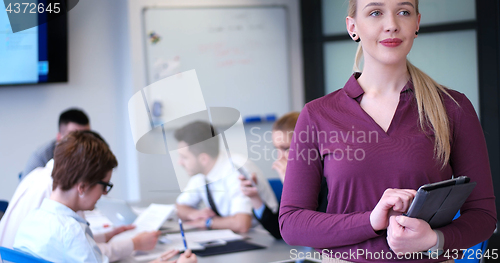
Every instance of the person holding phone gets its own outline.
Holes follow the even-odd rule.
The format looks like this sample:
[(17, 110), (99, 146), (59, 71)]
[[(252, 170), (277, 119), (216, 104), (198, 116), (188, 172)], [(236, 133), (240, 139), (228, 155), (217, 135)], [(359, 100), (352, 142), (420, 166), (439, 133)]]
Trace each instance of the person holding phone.
[[(287, 244), (315, 247), (324, 255), (324, 262), (364, 262), (377, 261), (373, 253), (385, 254), (378, 261), (398, 260), (406, 253), (430, 252), (441, 255), (436, 259), (427, 257), (420, 259), (410, 255), (408, 262), (443, 262), (449, 260), (442, 253), (447, 250), (468, 248), (489, 238), (497, 223), (492, 182), (486, 145), (481, 125), (471, 103), (464, 94), (444, 87), (409, 62), (407, 57), (418, 34), (421, 17), (418, 0), (350, 0), (346, 25), (350, 38), (359, 43), (354, 72), (343, 88), (306, 104), (299, 117), (290, 149), (281, 203), (279, 220), (282, 235)], [(469, 177), (478, 184), (461, 208), (461, 216), (448, 225), (433, 229), (423, 220), (404, 216), (419, 186), (463, 175)], [(323, 175), (326, 179), (329, 190), (327, 212), (322, 214), (314, 211)], [(371, 252), (352, 255), (349, 251)], [(358, 68), (362, 57), (364, 61), (362, 71)]]
[[(254, 216), (269, 233), (277, 239), (282, 239), (279, 228), (278, 217), (279, 210), (274, 211), (264, 203), (258, 190), (259, 182), (255, 174), (251, 175), (247, 172), (243, 170), (239, 178), (242, 181), (240, 186), (242, 191), (246, 196), (250, 197), (253, 209)], [(300, 113), (298, 112), (291, 112), (284, 115), (273, 124), (272, 131), (272, 142), (277, 152), (277, 158), (273, 163), (272, 167), (278, 174), (281, 181), (284, 182), (289, 150), (295, 126)], [(318, 206), (317, 210), (324, 212), (326, 209), (326, 198), (328, 189), (325, 182), (322, 182), (322, 187), (318, 197)], [(250, 175), (252, 179), (250, 181)]]

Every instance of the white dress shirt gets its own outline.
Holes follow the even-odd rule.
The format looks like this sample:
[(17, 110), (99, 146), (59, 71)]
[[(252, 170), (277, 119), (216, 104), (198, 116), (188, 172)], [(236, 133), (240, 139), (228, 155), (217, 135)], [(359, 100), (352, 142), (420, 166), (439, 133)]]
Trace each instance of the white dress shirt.
[(13, 196), (10, 201), (6, 211), (0, 222), (0, 246), (12, 248), (17, 231), (22, 221), (30, 211), (39, 208), (44, 198), (49, 198), (52, 191), (52, 182), (51, 173), (53, 165), (52, 159), (45, 167), (39, 167), (34, 170), (25, 177), (18, 186)]
[[(187, 190), (180, 194), (176, 200), (177, 204), (190, 206), (197, 209), (203, 201), (206, 207), (210, 207), (208, 200), (205, 182), (209, 182), (208, 186), (215, 204), (219, 213), (223, 217), (232, 216), (239, 213), (252, 215), (252, 208), (250, 199), (242, 193), (240, 186), (239, 173), (235, 171), (230, 161), (222, 155), (219, 155), (214, 166), (207, 175), (199, 174), (192, 176), (188, 182), (186, 189), (193, 189)], [(269, 184), (257, 167), (252, 165), (249, 161), (245, 163), (245, 167), (250, 173), (257, 172), (259, 193), (265, 203), (269, 204), (269, 208), (275, 211), (278, 205), (276, 198)], [(240, 163), (245, 160), (238, 156), (233, 156), (232, 159), (234, 163)]]
[(13, 247), (14, 248), (52, 262), (88, 262), (105, 263), (109, 262), (108, 258), (102, 254), (93, 238), (88, 222), (66, 206), (56, 201), (46, 198), (38, 209), (31, 211), (19, 226), (15, 239)]
[[(11, 248), (13, 247), (14, 240), (20, 224), (30, 211), (37, 209), (45, 198), (49, 198), (52, 191), (52, 179), (51, 175), (53, 167), (53, 159), (47, 163), (45, 167), (40, 167), (35, 169), (24, 178), (18, 186), (14, 194), (4, 215), (0, 221), (0, 246)], [(103, 254), (107, 256), (111, 262), (116, 261), (131, 256), (133, 252), (133, 243), (131, 239), (121, 240), (105, 243), (105, 238), (104, 234), (94, 235), (94, 238)], [(79, 212), (79, 215), (84, 218), (83, 213)]]

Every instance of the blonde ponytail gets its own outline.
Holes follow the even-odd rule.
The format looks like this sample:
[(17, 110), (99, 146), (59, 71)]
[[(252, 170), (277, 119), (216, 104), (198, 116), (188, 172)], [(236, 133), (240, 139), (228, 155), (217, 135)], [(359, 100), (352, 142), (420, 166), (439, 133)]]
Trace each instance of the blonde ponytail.
[(354, 73), (355, 72), (361, 72), (361, 61), (363, 57), (363, 52), (361, 43), (359, 43), (358, 46), (356, 53), (355, 60), (353, 68)]
[(451, 151), (450, 138), (450, 129), (448, 116), (442, 98), (443, 94), (449, 97), (458, 105), (458, 104), (450, 95), (443, 86), (439, 84), (426, 74), (412, 64), (407, 60), (406, 62), (408, 71), (411, 77), (415, 91), (415, 95), (418, 107), (420, 127), (423, 131), (428, 123), (435, 136), (434, 151), (434, 155), (442, 164), (442, 169), (448, 163)]
[[(429, 76), (416, 67), (407, 60), (405, 61), (414, 87), (418, 109), (420, 126), (423, 131), (427, 125), (431, 128), (435, 135), (434, 150), (434, 157), (440, 162), (442, 162), (442, 169), (448, 163), (451, 151), (450, 138), (450, 132), (449, 121), (442, 97), (443, 94), (451, 98), (454, 102), (458, 104), (450, 95), (443, 86), (440, 85)], [(360, 43), (357, 50), (353, 70), (355, 72), (361, 72), (360, 67), (363, 55), (361, 43)]]

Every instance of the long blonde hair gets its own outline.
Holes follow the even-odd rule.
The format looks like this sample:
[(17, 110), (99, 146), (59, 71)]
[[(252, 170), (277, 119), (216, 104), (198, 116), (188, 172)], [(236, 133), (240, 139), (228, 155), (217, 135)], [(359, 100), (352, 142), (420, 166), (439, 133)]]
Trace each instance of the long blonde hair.
[[(420, 126), (423, 131), (428, 124), (433, 131), (435, 136), (434, 149), (434, 156), (438, 161), (442, 162), (442, 168), (445, 167), (449, 160), (451, 150), (450, 139), (450, 130), (448, 117), (442, 98), (443, 94), (449, 96), (454, 102), (458, 104), (450, 95), (444, 87), (436, 82), (429, 76), (409, 62), (407, 58), (406, 63), (407, 69), (410, 75), (414, 87), (416, 100), (418, 108)], [(359, 43), (353, 68), (354, 72), (361, 72), (360, 66), (363, 55), (362, 45)], [(349, 4), (348, 15), (354, 18), (356, 14), (356, 6), (357, 0), (349, 0)], [(417, 15), (419, 14), (418, 9), (418, 0), (415, 0), (415, 7)]]

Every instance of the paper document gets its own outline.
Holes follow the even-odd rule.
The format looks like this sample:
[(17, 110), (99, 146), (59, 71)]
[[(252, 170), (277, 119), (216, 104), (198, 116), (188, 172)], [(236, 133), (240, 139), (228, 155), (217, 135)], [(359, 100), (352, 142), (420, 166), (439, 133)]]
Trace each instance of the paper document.
[[(243, 236), (236, 234), (232, 231), (228, 229), (224, 229), (222, 230), (217, 230), (197, 231), (189, 232), (185, 233), (186, 239), (187, 241), (192, 242), (197, 242), (197, 243), (210, 241), (217, 240), (231, 241), (238, 240), (242, 240)], [(173, 236), (175, 235), (170, 235), (167, 237)]]
[(176, 207), (173, 205), (155, 204), (151, 204), (146, 210), (137, 217), (133, 224), (137, 228), (127, 231), (123, 232), (113, 237), (112, 240), (122, 240), (135, 237), (138, 234), (145, 231), (155, 231), (159, 229), (165, 221), (172, 213)]

